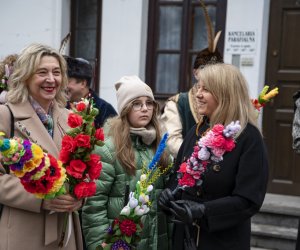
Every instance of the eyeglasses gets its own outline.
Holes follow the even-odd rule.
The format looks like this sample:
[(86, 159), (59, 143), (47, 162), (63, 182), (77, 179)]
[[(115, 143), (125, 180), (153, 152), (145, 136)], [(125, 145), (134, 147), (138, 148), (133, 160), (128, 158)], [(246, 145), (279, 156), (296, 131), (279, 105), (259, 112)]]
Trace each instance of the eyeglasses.
[(137, 102), (133, 102), (132, 104), (132, 108), (134, 111), (138, 111), (142, 110), (143, 106), (145, 105), (148, 110), (152, 110), (154, 107), (155, 103), (152, 101), (146, 101), (145, 103), (136, 101)]

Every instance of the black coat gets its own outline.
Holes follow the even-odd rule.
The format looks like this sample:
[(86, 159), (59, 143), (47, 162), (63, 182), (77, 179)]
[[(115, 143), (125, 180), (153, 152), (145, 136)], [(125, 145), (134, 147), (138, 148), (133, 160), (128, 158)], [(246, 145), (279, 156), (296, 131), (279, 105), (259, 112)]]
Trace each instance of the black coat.
[(90, 90), (90, 93), (93, 98), (95, 103), (95, 107), (99, 109), (99, 114), (96, 116), (95, 121), (95, 127), (98, 128), (102, 127), (107, 118), (112, 117), (117, 115), (117, 113), (111, 104), (107, 102), (103, 99), (98, 97), (98, 95), (92, 90)]
[[(263, 202), (266, 192), (268, 176), (268, 167), (267, 156), (261, 133), (252, 125), (248, 124), (236, 141), (236, 147), (230, 152), (223, 154), (224, 161), (218, 163), (219, 167), (210, 166), (204, 177), (201, 188), (191, 188), (182, 192), (177, 195), (176, 199), (188, 199), (201, 202), (205, 205), (205, 215), (197, 222), (200, 226), (200, 235), (198, 249), (205, 250), (250, 250), (251, 216), (258, 212)], [(175, 166), (175, 172), (171, 178), (168, 186), (173, 190), (177, 185), (176, 170), (184, 160), (190, 157), (196, 142), (199, 138), (196, 134), (196, 125), (187, 134), (179, 151), (177, 160)], [(174, 249), (183, 249), (183, 242), (185, 233), (182, 225), (176, 224), (174, 230)], [(190, 230), (192, 237), (197, 238), (197, 228), (191, 225)], [(203, 123), (198, 132), (200, 135), (209, 127)]]

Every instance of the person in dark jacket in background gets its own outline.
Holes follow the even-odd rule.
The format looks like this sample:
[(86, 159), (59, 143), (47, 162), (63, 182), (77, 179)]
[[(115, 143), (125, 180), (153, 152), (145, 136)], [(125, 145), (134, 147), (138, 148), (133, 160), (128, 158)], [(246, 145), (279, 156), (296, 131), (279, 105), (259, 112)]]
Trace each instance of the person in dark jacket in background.
[(106, 119), (113, 116), (117, 116), (117, 113), (111, 104), (100, 98), (98, 96), (91, 88), (91, 84), (93, 76), (93, 71), (92, 66), (87, 60), (80, 58), (73, 58), (68, 56), (64, 56), (67, 62), (68, 68), (68, 76), (69, 80), (67, 88), (69, 99), (69, 106), (71, 106), (73, 102), (77, 102), (81, 100), (81, 98), (85, 98), (89, 96), (93, 98), (95, 105), (95, 107), (99, 109), (99, 113), (96, 117), (95, 123), (95, 127), (98, 128), (102, 127)]
[(295, 151), (295, 152), (300, 154), (300, 89), (298, 92), (297, 91), (293, 97), (294, 101), (294, 114), (292, 132), (293, 142), (292, 146)]
[[(173, 215), (180, 224), (175, 224), (173, 235), (174, 249), (184, 249), (184, 244), (189, 244), (190, 249), (215, 250), (250, 250), (251, 217), (259, 211), (265, 196), (268, 178), (268, 168), (267, 155), (262, 136), (257, 126), (257, 119), (255, 111), (251, 103), (245, 79), (235, 66), (226, 64), (207, 65), (201, 71), (199, 75), (197, 98), (199, 106), (198, 110), (204, 117), (204, 122), (198, 126), (196, 125), (188, 132), (179, 151), (174, 170), (182, 169), (182, 164), (190, 158), (195, 149), (196, 142), (211, 129), (214, 125), (219, 124), (226, 126), (232, 122), (239, 120), (241, 128), (235, 138), (235, 148), (229, 152), (225, 152), (221, 161), (208, 163), (207, 169), (198, 181), (199, 185), (195, 185), (191, 187), (178, 189), (178, 180), (175, 172), (171, 177), (166, 189), (160, 194), (159, 203), (168, 215)], [(197, 156), (198, 164), (203, 162)]]

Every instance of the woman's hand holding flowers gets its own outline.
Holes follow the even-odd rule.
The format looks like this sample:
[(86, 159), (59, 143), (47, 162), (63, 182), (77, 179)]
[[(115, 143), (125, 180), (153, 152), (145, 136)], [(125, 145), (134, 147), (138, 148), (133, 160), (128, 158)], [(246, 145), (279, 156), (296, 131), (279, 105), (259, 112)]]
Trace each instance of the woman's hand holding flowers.
[(44, 210), (48, 210), (56, 212), (72, 212), (76, 211), (81, 208), (81, 207), (83, 203), (83, 199), (78, 200), (71, 195), (69, 194), (63, 194), (53, 199), (43, 200), (42, 207)]
[(172, 201), (175, 201), (175, 199), (172, 193), (172, 191), (168, 188), (167, 188), (163, 190), (160, 195), (158, 202), (159, 206), (166, 212), (170, 212), (170, 208), (171, 206), (170, 202)]
[(204, 204), (197, 202), (189, 200), (178, 200), (176, 201), (170, 201), (170, 206), (171, 204), (170, 210), (175, 216), (176, 219), (185, 224), (192, 224), (195, 219), (199, 219), (202, 218), (205, 213), (205, 208)]

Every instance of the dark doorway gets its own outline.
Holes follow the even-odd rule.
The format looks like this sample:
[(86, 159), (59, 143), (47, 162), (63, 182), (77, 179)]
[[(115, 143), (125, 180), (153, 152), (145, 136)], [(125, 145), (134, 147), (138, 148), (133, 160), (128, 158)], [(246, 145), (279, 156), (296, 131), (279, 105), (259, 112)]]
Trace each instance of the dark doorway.
[(271, 0), (268, 47), (266, 75), (266, 83), (274, 87), (279, 87), (279, 94), (272, 103), (264, 108), (263, 117), (263, 130), (267, 147), (269, 152), (270, 168), (269, 187), (268, 192), (289, 195), (300, 195), (300, 156), (295, 154), (292, 149), (292, 135), (291, 137), (293, 114), (294, 116), (292, 94), (300, 89), (300, 0)]

